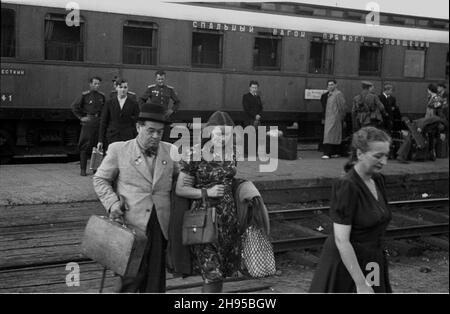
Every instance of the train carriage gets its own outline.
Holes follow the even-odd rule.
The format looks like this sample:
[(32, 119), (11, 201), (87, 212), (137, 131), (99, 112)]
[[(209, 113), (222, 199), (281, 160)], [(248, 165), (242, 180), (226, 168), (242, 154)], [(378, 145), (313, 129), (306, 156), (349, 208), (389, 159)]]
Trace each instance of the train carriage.
[(161, 68), (167, 72), (168, 84), (175, 86), (182, 103), (174, 120), (188, 122), (194, 117), (206, 118), (214, 110), (227, 110), (237, 122), (242, 120), (242, 96), (247, 90), (249, 80), (259, 80), (264, 106), (263, 118), (267, 124), (276, 124), (283, 128), (297, 121), (299, 138), (318, 140), (322, 134), (320, 95), (328, 78), (336, 78), (346, 98), (349, 111), (352, 97), (360, 91), (360, 80), (373, 80), (379, 93), (384, 82), (393, 82), (402, 113), (414, 117), (425, 113), (426, 85), (448, 79), (448, 20), (443, 19), (383, 13), (379, 14), (380, 26), (374, 26), (366, 20), (373, 12), (300, 3), (171, 3), (136, 0), (111, 2), (76, 1), (78, 6), (66, 8), (65, 1), (43, 1), (20, 0), (2, 2), (0, 140), (0, 156), (4, 162), (12, 156), (75, 154), (80, 122), (71, 113), (70, 104), (88, 85), (88, 77), (96, 75), (103, 78), (101, 90), (108, 95), (112, 87), (111, 79), (116, 75), (127, 78), (131, 89), (139, 95), (154, 81), (154, 73)]

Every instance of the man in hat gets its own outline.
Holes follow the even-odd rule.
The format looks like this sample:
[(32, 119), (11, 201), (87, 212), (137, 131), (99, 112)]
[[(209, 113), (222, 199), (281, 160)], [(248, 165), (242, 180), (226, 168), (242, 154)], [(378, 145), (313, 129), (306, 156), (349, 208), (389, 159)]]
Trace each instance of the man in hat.
[(352, 113), (353, 132), (357, 132), (360, 128), (367, 126), (382, 127), (383, 119), (387, 115), (383, 105), (378, 97), (374, 92), (374, 86), (371, 82), (367, 81), (362, 81), (362, 89), (361, 93), (355, 96), (353, 100)]
[(72, 112), (81, 122), (81, 131), (78, 144), (80, 155), (80, 176), (87, 176), (86, 172), (88, 156), (92, 151), (92, 148), (96, 146), (98, 137), (99, 125), (101, 113), (105, 102), (105, 95), (101, 92), (99, 92), (101, 78), (97, 77), (93, 77), (89, 79), (90, 89), (82, 93), (72, 104)]
[(112, 219), (123, 222), (132, 229), (138, 229), (146, 233), (148, 241), (137, 277), (121, 278), (120, 292), (165, 292), (165, 252), (167, 243), (171, 201), (170, 197), (173, 179), (178, 173), (177, 163), (172, 160), (170, 153), (172, 149), (176, 149), (172, 144), (161, 141), (165, 127), (169, 122), (166, 117), (165, 107), (155, 104), (145, 103), (141, 108), (136, 126), (137, 132), (136, 138), (123, 142), (115, 142), (110, 145), (106, 156), (97, 171), (93, 179), (94, 188), (100, 200)]

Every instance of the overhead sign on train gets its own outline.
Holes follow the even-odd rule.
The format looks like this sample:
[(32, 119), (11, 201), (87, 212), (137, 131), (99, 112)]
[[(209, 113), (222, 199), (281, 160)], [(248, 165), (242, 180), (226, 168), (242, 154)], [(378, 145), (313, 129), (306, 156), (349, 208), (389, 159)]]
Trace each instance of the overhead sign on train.
[(25, 75), (25, 70), (23, 69), (5, 68), (1, 68), (1, 75), (8, 75), (17, 76), (21, 76)]
[[(194, 29), (212, 30), (219, 31), (223, 31), (244, 32), (253, 33), (258, 30), (263, 30), (271, 33), (275, 36), (305, 38), (307, 34), (317, 35), (317, 33), (308, 32), (296, 30), (282, 29), (273, 28), (269, 31), (263, 28), (245, 25), (228, 24), (200, 21), (193, 21), (192, 24)], [(395, 39), (379, 38), (375, 40), (382, 45), (394, 45), (408, 47), (430, 47), (430, 42)], [(367, 38), (361, 36), (346, 34), (323, 33), (321, 38), (328, 40), (340, 41), (357, 42), (364, 43)], [(370, 41), (373, 41), (372, 37)]]

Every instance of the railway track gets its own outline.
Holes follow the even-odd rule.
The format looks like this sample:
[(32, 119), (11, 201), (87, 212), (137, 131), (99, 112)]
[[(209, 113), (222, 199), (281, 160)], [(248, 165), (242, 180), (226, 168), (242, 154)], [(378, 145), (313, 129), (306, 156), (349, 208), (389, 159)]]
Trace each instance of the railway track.
[[(5, 265), (0, 265), (0, 292), (96, 292), (101, 278), (101, 266), (79, 254), (79, 244), (85, 223), (92, 213), (98, 213), (104, 211), (98, 203), (93, 202), (81, 204), (72, 204), (70, 210), (64, 204), (55, 204), (47, 206), (36, 206), (33, 211), (16, 208), (10, 211), (11, 216), (5, 216), (9, 223), (5, 224), (0, 223), (0, 242), (6, 245), (2, 254), (9, 254)], [(322, 232), (317, 231), (315, 225), (324, 223), (320, 219), (326, 219), (330, 207), (297, 208), (280, 210), (276, 209), (271, 210), (269, 205), (269, 213), (274, 233), (278, 233), (278, 237), (274, 237), (273, 244), (276, 253), (320, 247), (327, 237), (330, 230), (326, 225)], [(390, 239), (414, 238), (448, 234), (448, 198), (390, 202), (394, 218), (387, 235)], [(266, 283), (241, 276), (237, 278), (230, 278), (225, 281), (226, 292), (249, 292), (268, 291), (269, 287)], [(198, 276), (186, 279), (175, 278), (168, 273), (167, 290), (174, 293), (197, 292), (202, 283)], [(83, 273), (83, 287), (77, 291), (66, 286), (64, 280), (66, 273), (65, 266), (68, 261), (79, 263)], [(116, 278), (113, 273), (108, 272), (105, 291), (113, 291), (114, 282)], [(286, 227), (295, 229), (296, 233), (290, 234), (277, 231)]]
[[(399, 226), (390, 226), (387, 231), (386, 236), (387, 239), (400, 239), (442, 235), (449, 233), (448, 206), (449, 202), (449, 198), (438, 198), (434, 199), (412, 200), (390, 202), (389, 204), (393, 212), (394, 217), (401, 210), (400, 219), (408, 220), (416, 223), (415, 225)], [(278, 253), (296, 249), (305, 249), (318, 247), (322, 246), (329, 234), (321, 234), (312, 228), (310, 232), (302, 228), (302, 232), (310, 234), (303, 237), (296, 237), (288, 239), (273, 240), (274, 251)], [(323, 215), (328, 213), (330, 208), (323, 206), (323, 207), (277, 210), (269, 211), (269, 215), (272, 221), (276, 219), (280, 221), (296, 221), (301, 225), (302, 220), (319, 215)], [(415, 211), (424, 212), (430, 214), (436, 213), (437, 218), (435, 222), (426, 220), (420, 220), (402, 212), (410, 212)], [(446, 213), (434, 211), (438, 209), (447, 209)]]

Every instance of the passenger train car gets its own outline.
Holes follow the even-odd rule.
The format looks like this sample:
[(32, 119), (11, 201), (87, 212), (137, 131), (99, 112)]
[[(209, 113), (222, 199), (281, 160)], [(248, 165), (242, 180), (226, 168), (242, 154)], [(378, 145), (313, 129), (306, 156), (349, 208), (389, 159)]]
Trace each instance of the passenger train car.
[(181, 100), (181, 108), (173, 120), (188, 123), (194, 117), (206, 118), (211, 112), (219, 109), (229, 112), (237, 122), (242, 121), (242, 95), (247, 92), (250, 79), (259, 81), (264, 107), (263, 119), (266, 124), (276, 124), (283, 128), (297, 121), (299, 139), (319, 140), (322, 132), (320, 95), (325, 88), (327, 79), (336, 78), (350, 110), (353, 96), (360, 92), (360, 80), (374, 81), (378, 93), (385, 82), (393, 83), (402, 113), (414, 117), (425, 113), (426, 87), (430, 82), (447, 81), (449, 56), (448, 20), (424, 17), (372, 12), (338, 7), (332, 7), (290, 2), (256, 2), (174, 3), (138, 0), (98, 2), (83, 0), (68, 4), (64, 1), (7, 0), (1, 2), (1, 94), (0, 117), (0, 154), (4, 162), (12, 156), (74, 154), (80, 127), (69, 106), (81, 92), (88, 89), (88, 78), (95, 75), (103, 78), (101, 89), (108, 97), (112, 87), (112, 77), (117, 76), (128, 78), (130, 89), (139, 96), (154, 79), (154, 73), (161, 68), (167, 72), (167, 83), (175, 88)]

